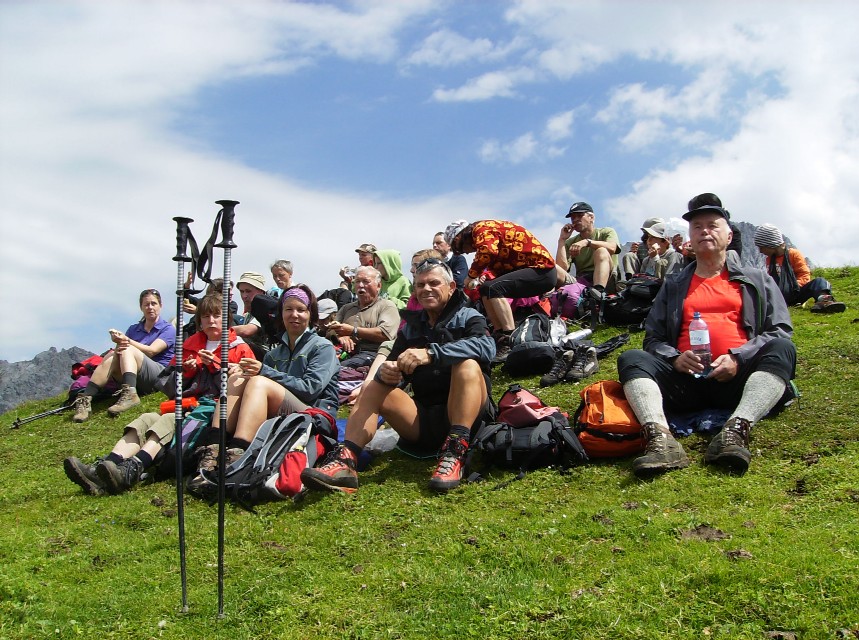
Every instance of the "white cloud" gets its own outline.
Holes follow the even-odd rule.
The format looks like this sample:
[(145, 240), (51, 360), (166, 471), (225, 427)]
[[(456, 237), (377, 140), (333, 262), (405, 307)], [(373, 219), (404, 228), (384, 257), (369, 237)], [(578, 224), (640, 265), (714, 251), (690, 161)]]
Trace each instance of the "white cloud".
[(574, 110), (569, 110), (550, 117), (547, 121), (544, 132), (545, 138), (552, 141), (557, 141), (569, 138), (572, 134), (572, 127), (574, 119)]
[(407, 65), (421, 65), (437, 67), (449, 67), (463, 64), (486, 63), (502, 60), (512, 52), (522, 47), (524, 43), (519, 38), (505, 44), (495, 44), (488, 38), (469, 39), (445, 27), (429, 35), (406, 59)]
[(483, 101), (498, 97), (513, 97), (515, 93), (514, 89), (516, 85), (524, 81), (531, 81), (534, 77), (534, 73), (528, 68), (512, 68), (499, 71), (489, 72), (471, 80), (461, 87), (454, 89), (436, 89), (433, 93), (433, 99), (439, 102), (472, 102)]

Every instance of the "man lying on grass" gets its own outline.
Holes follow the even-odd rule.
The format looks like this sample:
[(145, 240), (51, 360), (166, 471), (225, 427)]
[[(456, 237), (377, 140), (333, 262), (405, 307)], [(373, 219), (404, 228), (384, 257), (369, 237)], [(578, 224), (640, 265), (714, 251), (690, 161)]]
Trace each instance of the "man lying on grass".
[[(359, 396), (347, 422), (345, 441), (326, 458), (320, 467), (304, 470), (301, 475), (302, 482), (310, 489), (332, 490), (354, 493), (358, 487), (356, 463), (363, 448), (375, 435), (380, 412), (400, 436), (400, 446), (425, 454), (439, 452), (438, 464), (429, 484), (432, 490), (445, 491), (460, 485), (464, 458), (473, 428), (479, 427), (490, 405), (490, 363), (495, 354), (495, 343), (489, 336), (485, 317), (467, 305), (467, 298), (456, 287), (451, 270), (443, 261), (431, 258), (418, 265), (415, 271), (414, 292), (423, 310), (407, 321), (397, 334), (391, 353)], [(411, 382), (414, 398), (410, 397), (402, 387)]]
[[(647, 318), (643, 350), (629, 350), (620, 355), (617, 366), (626, 397), (640, 422), (647, 443), (645, 454), (633, 461), (633, 471), (640, 477), (688, 466), (689, 460), (681, 445), (670, 434), (662, 403), (680, 413), (721, 407), (733, 410), (728, 420), (706, 449), (704, 461), (742, 474), (747, 470), (751, 456), (748, 446), (749, 429), (779, 402), (795, 372), (796, 350), (791, 340), (792, 326), (786, 304), (773, 279), (760, 269), (742, 267), (734, 252), (726, 252), (732, 238), (728, 212), (718, 205), (695, 206), (695, 198), (683, 218), (690, 222), (690, 238), (697, 260), (675, 275), (667, 277)], [(689, 324), (695, 312), (699, 312), (709, 327), (711, 362), (704, 362), (691, 350)]]

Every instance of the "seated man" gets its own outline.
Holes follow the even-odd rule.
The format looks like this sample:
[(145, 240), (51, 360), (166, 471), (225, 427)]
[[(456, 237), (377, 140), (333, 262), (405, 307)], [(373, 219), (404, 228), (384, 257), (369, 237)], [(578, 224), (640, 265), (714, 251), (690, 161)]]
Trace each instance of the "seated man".
[[(614, 282), (613, 275), (617, 267), (617, 256), (621, 247), (616, 231), (609, 227), (595, 228), (595, 216), (591, 205), (585, 202), (577, 202), (572, 205), (566, 217), (570, 218), (570, 223), (564, 225), (560, 232), (555, 260), (558, 270), (558, 287), (577, 281), (601, 293), (614, 291)], [(571, 265), (575, 265), (575, 280), (569, 273)]]
[(464, 256), (452, 253), (450, 245), (446, 242), (444, 231), (440, 231), (435, 234), (433, 238), (432, 247), (442, 255), (453, 273), (454, 279), (458, 288), (463, 289), (468, 270), (468, 264)]
[[(704, 205), (683, 215), (690, 224), (690, 238), (697, 260), (679, 273), (666, 279), (647, 318), (643, 350), (629, 350), (620, 355), (617, 366), (626, 397), (641, 424), (647, 444), (645, 454), (632, 462), (635, 475), (644, 477), (689, 465), (689, 460), (681, 445), (670, 434), (663, 405), (680, 413), (715, 407), (733, 409), (729, 419), (708, 446), (703, 460), (743, 474), (751, 460), (748, 442), (750, 428), (780, 402), (795, 371), (796, 349), (791, 340), (792, 328), (787, 307), (773, 280), (760, 269), (742, 267), (735, 253), (726, 251), (731, 239), (728, 212), (720, 206)], [(709, 369), (691, 349), (689, 323), (697, 311), (708, 325), (712, 361)]]
[(815, 313), (838, 313), (846, 310), (844, 303), (836, 301), (831, 291), (831, 285), (826, 279), (819, 277), (812, 279), (810, 270), (804, 256), (794, 247), (788, 247), (779, 229), (772, 224), (763, 224), (755, 230), (754, 241), (760, 252), (766, 256), (766, 270), (776, 283), (788, 305), (800, 305), (812, 298), (816, 301), (810, 310)]
[(375, 268), (368, 266), (360, 266), (354, 279), (357, 301), (346, 305), (339, 309), (335, 320), (328, 325), (328, 337), (336, 344), (340, 344), (349, 357), (341, 361), (341, 366), (355, 368), (370, 365), (375, 357), (379, 344), (394, 337), (400, 322), (400, 317), (396, 306), (392, 301), (380, 298), (381, 284), (381, 276)]
[[(400, 442), (425, 452), (440, 451), (438, 463), (429, 485), (432, 490), (445, 491), (460, 485), (464, 459), (472, 431), (479, 426), (491, 404), (489, 366), (495, 352), (494, 342), (488, 335), (485, 317), (467, 306), (465, 297), (456, 287), (452, 273), (446, 263), (431, 258), (416, 268), (415, 291), (424, 311), (409, 320), (399, 332), (390, 355), (360, 394), (348, 420), (344, 443), (328, 456), (321, 467), (302, 471), (301, 481), (311, 489), (325, 489), (354, 493), (358, 487), (356, 463), (363, 449), (376, 432), (380, 412), (400, 436)], [(402, 388), (408, 381), (415, 396), (411, 398)]]

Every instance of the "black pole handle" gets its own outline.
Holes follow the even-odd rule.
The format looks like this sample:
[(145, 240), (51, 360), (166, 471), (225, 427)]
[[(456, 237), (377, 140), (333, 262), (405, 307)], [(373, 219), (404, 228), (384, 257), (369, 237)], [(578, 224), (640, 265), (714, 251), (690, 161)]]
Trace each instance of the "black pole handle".
[(179, 262), (191, 262), (192, 258), (186, 255), (188, 240), (190, 232), (189, 224), (194, 220), (186, 217), (174, 217), (173, 219), (177, 224), (177, 253), (172, 260)]
[(233, 241), (235, 214), (235, 208), (239, 203), (238, 201), (228, 200), (220, 200), (215, 202), (223, 207), (220, 212), (221, 220), (222, 241), (214, 246), (221, 248), (230, 249), (238, 247)]

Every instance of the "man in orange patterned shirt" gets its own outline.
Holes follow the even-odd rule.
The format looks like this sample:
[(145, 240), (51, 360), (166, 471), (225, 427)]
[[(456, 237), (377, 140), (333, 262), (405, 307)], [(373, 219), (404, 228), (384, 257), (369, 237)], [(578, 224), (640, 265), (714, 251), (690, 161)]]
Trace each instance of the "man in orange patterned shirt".
[[(512, 222), (499, 220), (482, 220), (470, 224), (463, 219), (449, 224), (445, 232), (445, 240), (456, 255), (471, 253), (476, 254), (469, 269), (464, 288), (478, 288), (486, 313), (493, 327), (497, 350), (493, 363), (502, 363), (510, 352), (509, 336), (515, 326), (511, 307), (507, 299), (539, 296), (552, 290), (556, 284), (555, 262), (548, 250), (525, 228)], [(487, 269), (496, 277), (487, 281), (483, 276)]]

